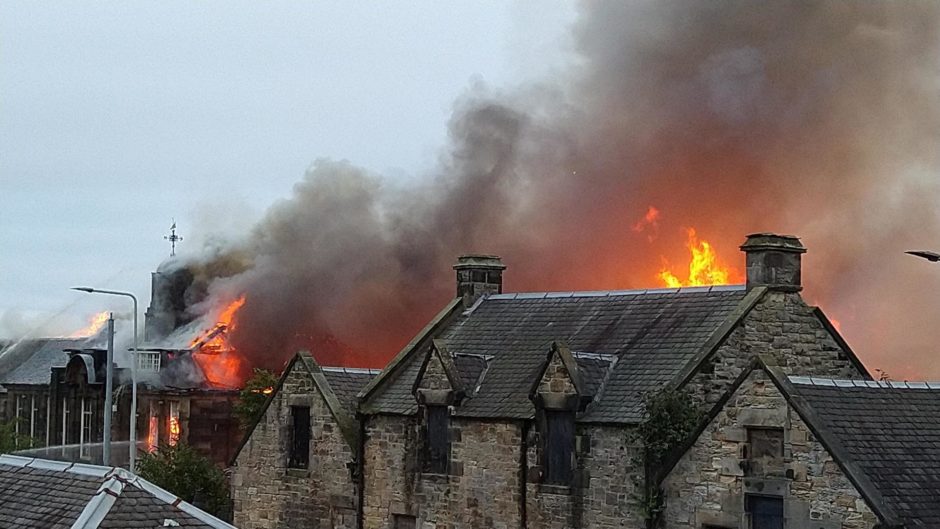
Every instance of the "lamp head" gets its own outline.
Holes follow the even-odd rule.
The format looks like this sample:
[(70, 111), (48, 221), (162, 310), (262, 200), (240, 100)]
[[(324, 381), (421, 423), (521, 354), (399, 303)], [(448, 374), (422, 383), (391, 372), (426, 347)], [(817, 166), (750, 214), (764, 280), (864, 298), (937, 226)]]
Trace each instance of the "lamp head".
[(72, 287), (71, 289), (73, 290), (80, 291), (88, 293), (92, 293), (96, 290), (90, 287)]

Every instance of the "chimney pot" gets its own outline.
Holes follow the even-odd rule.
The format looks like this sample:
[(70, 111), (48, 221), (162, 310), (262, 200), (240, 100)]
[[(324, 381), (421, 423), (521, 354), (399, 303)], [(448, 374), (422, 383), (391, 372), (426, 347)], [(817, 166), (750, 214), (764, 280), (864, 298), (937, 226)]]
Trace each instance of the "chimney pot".
[(452, 267), (456, 271), (457, 287), (457, 296), (462, 298), (465, 307), (470, 307), (483, 295), (502, 293), (502, 273), (506, 268), (499, 257), (494, 255), (472, 254), (459, 256), (457, 263)]
[(802, 290), (801, 277), (801, 255), (807, 251), (798, 237), (787, 235), (781, 235), (770, 233), (755, 233), (747, 236), (747, 240), (740, 248), (746, 255), (747, 291), (757, 286), (765, 286), (771, 289), (780, 291), (795, 292)]

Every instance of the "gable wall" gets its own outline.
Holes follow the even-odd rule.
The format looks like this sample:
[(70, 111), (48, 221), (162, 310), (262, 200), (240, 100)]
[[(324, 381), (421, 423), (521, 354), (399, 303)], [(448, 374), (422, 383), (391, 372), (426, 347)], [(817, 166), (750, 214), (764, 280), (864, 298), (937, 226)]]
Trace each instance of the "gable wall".
[[(748, 492), (783, 497), (787, 526), (826, 529), (872, 529), (877, 522), (876, 517), (824, 447), (817, 440), (762, 370), (757, 370), (751, 374), (684, 455), (663, 483), (665, 500), (664, 527), (668, 529), (700, 528), (707, 524), (731, 528), (747, 528), (744, 510), (744, 494)], [(747, 440), (747, 426), (784, 427), (784, 450), (783, 467), (775, 471), (746, 476), (742, 464), (745, 444)]]
[[(270, 529), (287, 527), (355, 529), (356, 525), (357, 487), (347, 463), (353, 461), (353, 455), (325, 401), (302, 364), (298, 360), (238, 456), (232, 477), (234, 508), (234, 525), (242, 529)], [(308, 405), (311, 409), (311, 438), (308, 470), (287, 468), (291, 405)]]
[(769, 362), (775, 362), (787, 375), (801, 375), (853, 379), (863, 378), (865, 374), (859, 371), (849, 359), (848, 352), (841, 348), (814, 313), (814, 309), (806, 304), (800, 294), (769, 291), (760, 300), (688, 384), (691, 394), (702, 397), (707, 404), (715, 404), (747, 367), (754, 355), (761, 355)]

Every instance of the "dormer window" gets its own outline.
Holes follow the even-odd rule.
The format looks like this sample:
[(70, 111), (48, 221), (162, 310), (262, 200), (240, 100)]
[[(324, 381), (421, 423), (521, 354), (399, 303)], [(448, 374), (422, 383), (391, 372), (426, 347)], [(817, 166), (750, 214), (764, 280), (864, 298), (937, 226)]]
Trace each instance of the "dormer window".
[(571, 483), (573, 472), (573, 461), (575, 449), (575, 416), (573, 411), (561, 410), (545, 410), (542, 432), (543, 446), (542, 454), (543, 474), (543, 482), (548, 484), (561, 485), (567, 485)]
[(425, 408), (426, 412), (425, 423), (425, 472), (439, 474), (447, 474), (449, 469), (450, 451), (450, 419), (448, 405), (427, 405)]

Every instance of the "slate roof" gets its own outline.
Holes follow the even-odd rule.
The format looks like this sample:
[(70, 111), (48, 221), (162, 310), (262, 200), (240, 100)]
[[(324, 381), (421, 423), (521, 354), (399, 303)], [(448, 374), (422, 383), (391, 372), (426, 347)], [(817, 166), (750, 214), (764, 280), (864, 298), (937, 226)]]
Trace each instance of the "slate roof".
[[(747, 294), (743, 286), (726, 286), (657, 290), (503, 294), (482, 298), (475, 306), (448, 322), (436, 334), (454, 355), (469, 354), (492, 357), (478, 393), (463, 403), (455, 412), (462, 416), (512, 418), (530, 418), (535, 413), (528, 391), (553, 341), (563, 341), (577, 357), (581, 353), (613, 355), (617, 358), (610, 373), (600, 376), (601, 366), (585, 361), (585, 373), (599, 393), (581, 418), (584, 422), (634, 423), (642, 418), (641, 394), (674, 380), (703, 348), (712, 336), (733, 314)], [(411, 390), (422, 361), (422, 354), (411, 354), (395, 366), (396, 371), (378, 385), (369, 396), (364, 410), (369, 413), (411, 414), (417, 410)]]
[(22, 384), (27, 385), (47, 385), (50, 381), (52, 367), (61, 367), (67, 364), (69, 356), (64, 349), (79, 349), (90, 346), (89, 338), (45, 338), (25, 340), (12, 344), (0, 352), (0, 385)]
[(461, 380), (468, 393), (472, 395), (481, 381), (481, 377), (484, 375), (487, 368), (492, 357), (479, 355), (458, 354), (460, 355), (454, 355), (454, 363)]
[(820, 435), (822, 442), (836, 446), (827, 446), (835, 458), (860, 470), (877, 491), (884, 505), (907, 527), (940, 527), (940, 432), (940, 385), (921, 383), (896, 383), (819, 379), (803, 377), (789, 377), (789, 393), (808, 405), (809, 413), (804, 418)]
[(363, 389), (381, 370), (375, 369), (366, 369), (335, 367), (322, 367), (321, 370), (335, 396), (340, 403), (350, 414), (355, 415), (357, 402), (356, 397), (357, 393)]
[(123, 469), (88, 465), (81, 465), (4, 455), (0, 456), (0, 527), (7, 529), (68, 529), (118, 528), (125, 529), (165, 527), (168, 520), (180, 527), (234, 529), (232, 526), (196, 508), (162, 489)]

